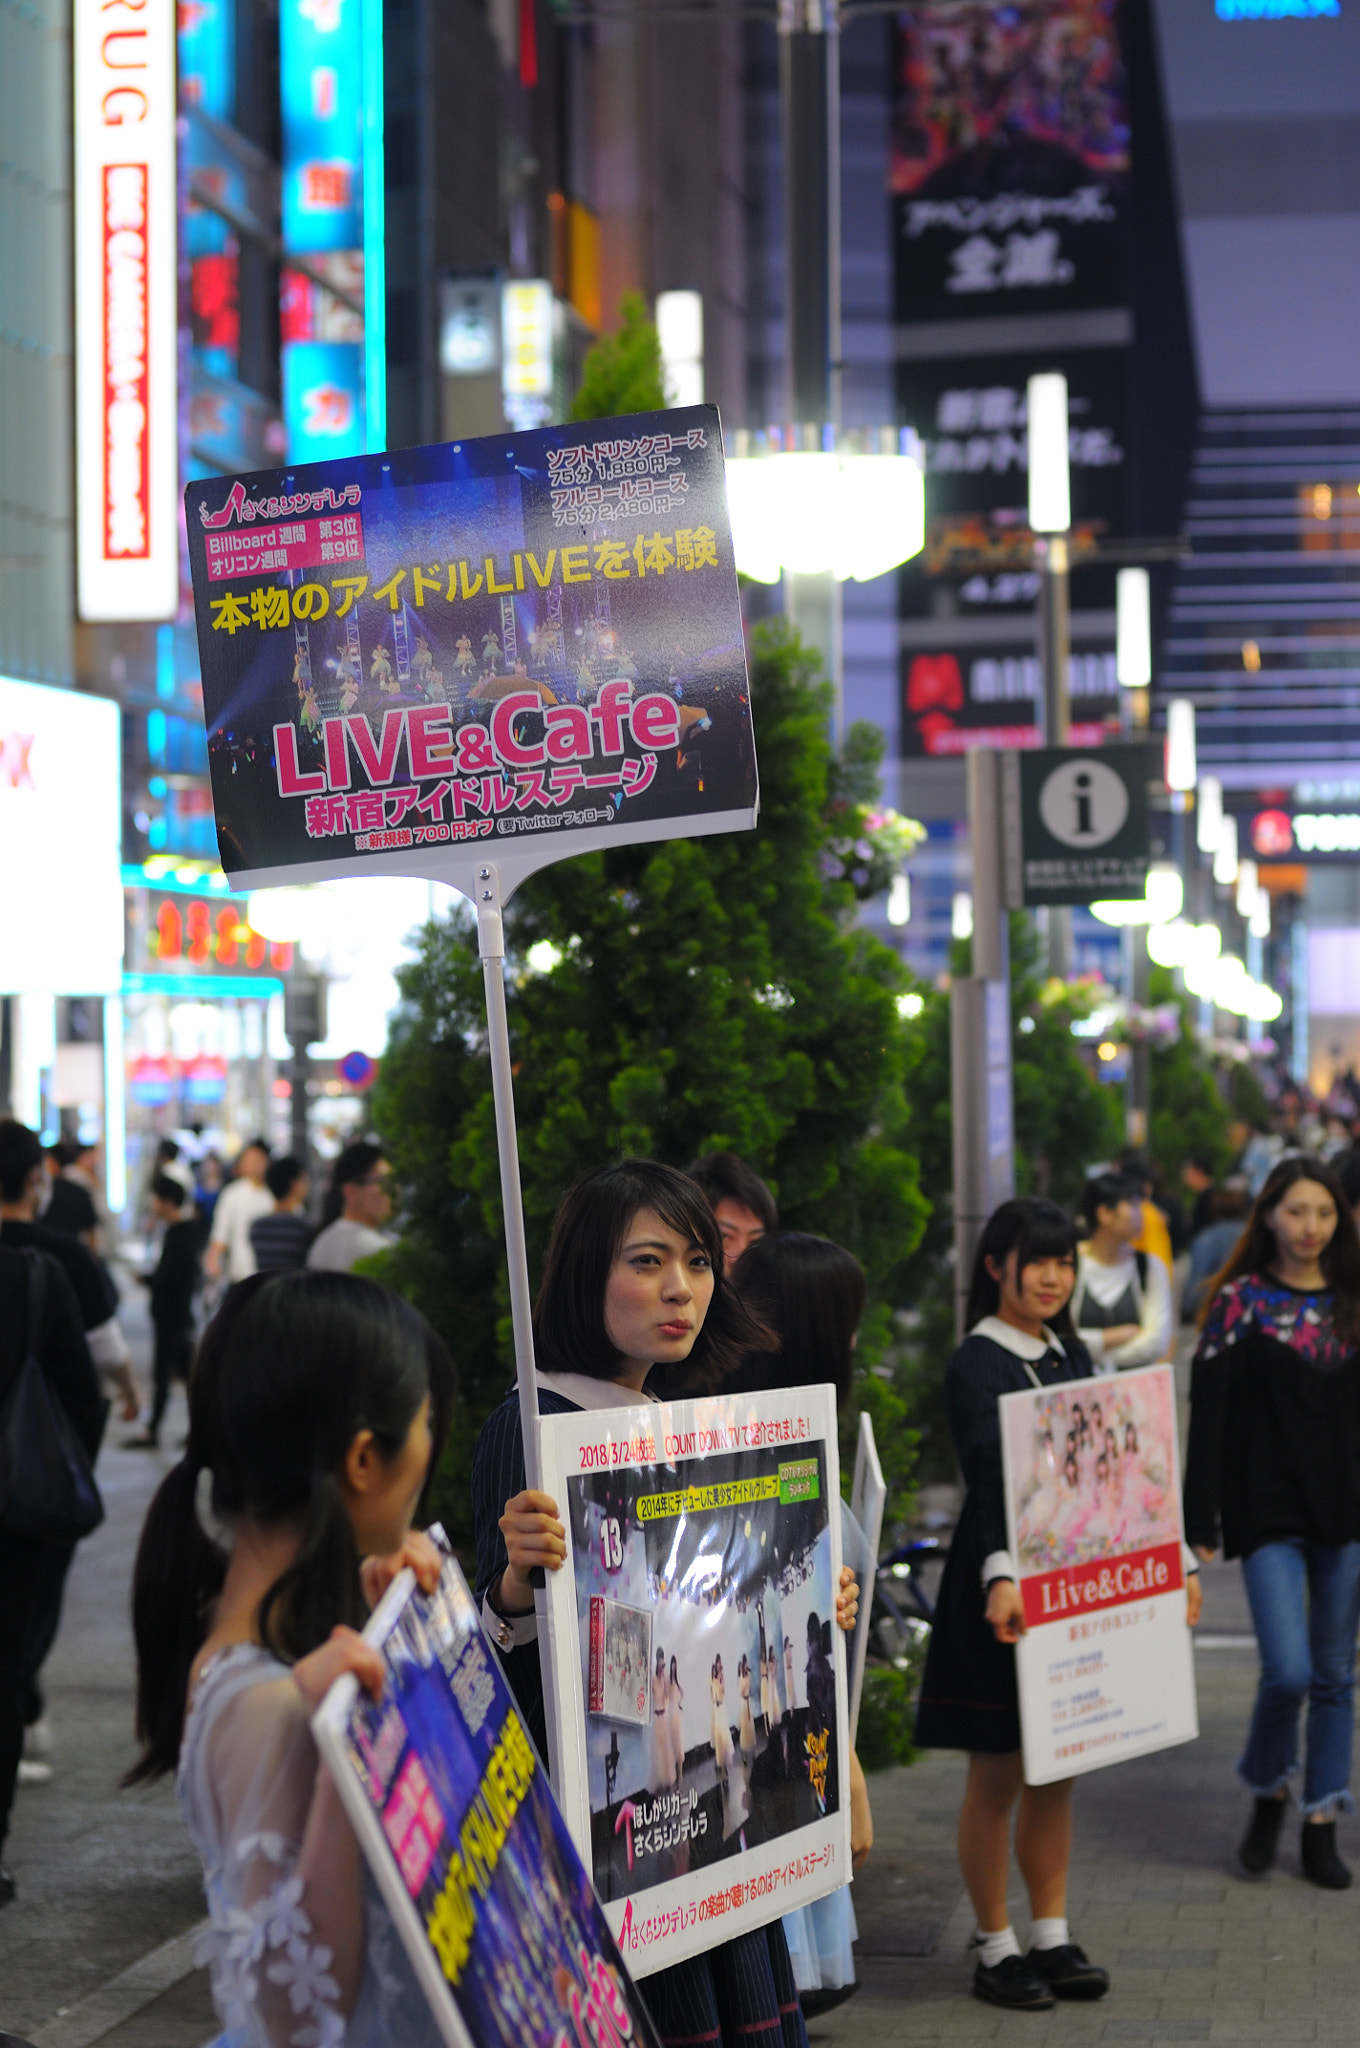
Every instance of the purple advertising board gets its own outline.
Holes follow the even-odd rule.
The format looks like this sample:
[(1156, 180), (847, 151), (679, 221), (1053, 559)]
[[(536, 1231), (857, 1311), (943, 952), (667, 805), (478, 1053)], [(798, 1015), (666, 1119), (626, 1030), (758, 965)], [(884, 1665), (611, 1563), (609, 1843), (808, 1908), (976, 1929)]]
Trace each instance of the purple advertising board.
[(376, 1702), (348, 1674), (332, 1687), (312, 1723), (316, 1737), (442, 2039), (455, 2048), (659, 2048), (652, 2023), (620, 1957), (617, 1945), (457, 1565), (447, 1556), (439, 1586), (426, 1597), (403, 1572), (373, 1615), (365, 1634), (384, 1660), (383, 1691)]
[(492, 857), (509, 880), (593, 846), (751, 828), (757, 815), (758, 787), (740, 610), (726, 508), (721, 430), (716, 407), (701, 406), (192, 483), (185, 494), (211, 774), (223, 869), (239, 884), (265, 885), (371, 872), (441, 877), (465, 888), (476, 861)]

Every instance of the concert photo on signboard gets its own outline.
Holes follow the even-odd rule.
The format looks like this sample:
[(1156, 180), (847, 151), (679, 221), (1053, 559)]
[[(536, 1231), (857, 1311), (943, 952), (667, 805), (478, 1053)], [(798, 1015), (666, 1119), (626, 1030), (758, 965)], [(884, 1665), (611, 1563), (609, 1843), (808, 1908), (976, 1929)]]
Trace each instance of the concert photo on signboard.
[[(604, 1900), (623, 1898), (817, 1822), (838, 1806), (833, 1640), (834, 1604), (825, 1446), (814, 1441), (789, 1449), (742, 1451), (678, 1468), (661, 1465), (585, 1474), (567, 1484), (581, 1641), (594, 1878)], [(634, 1666), (651, 1620), (645, 1670)], [(645, 1686), (645, 1719), (634, 1710)]]

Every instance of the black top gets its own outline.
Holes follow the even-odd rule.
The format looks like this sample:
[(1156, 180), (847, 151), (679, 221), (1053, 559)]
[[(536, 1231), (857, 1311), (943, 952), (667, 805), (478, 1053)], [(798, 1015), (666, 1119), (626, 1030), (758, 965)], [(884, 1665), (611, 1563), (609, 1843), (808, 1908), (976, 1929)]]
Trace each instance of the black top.
[[(31, 1347), (50, 1383), (92, 1461), (97, 1455), (108, 1410), (83, 1332), (79, 1307), (70, 1282), (58, 1261), (41, 1253), (22, 1253), (0, 1244), (0, 1406), (8, 1396)], [(45, 1287), (42, 1319), (31, 1346), (28, 1341), (29, 1271), (33, 1262), (40, 1259), (44, 1268)]]
[(258, 1270), (262, 1272), (297, 1269), (304, 1266), (308, 1250), (315, 1234), (312, 1226), (305, 1216), (295, 1212), (276, 1210), (255, 1220), (250, 1226), (249, 1235)]
[[(944, 1392), (948, 1421), (968, 1493), (952, 1547), (972, 1550), (979, 1565), (991, 1554), (1008, 1549), (998, 1398), (1035, 1386), (1023, 1359), (994, 1338), (974, 1329), (954, 1352), (946, 1369)], [(1088, 1351), (1078, 1340), (1070, 1337), (1056, 1350), (1051, 1347), (1030, 1364), (1039, 1384), (1046, 1386), (1090, 1377), (1092, 1367)]]
[(61, 1176), (54, 1183), (50, 1199), (42, 1218), (47, 1227), (76, 1236), (95, 1230), (98, 1226), (98, 1215), (90, 1192), (72, 1179)]
[(1184, 1495), (1187, 1540), (1198, 1547), (1223, 1548), (1226, 1558), (1245, 1556), (1269, 1541), (1299, 1538), (1332, 1549), (1360, 1537), (1360, 1356), (1336, 1335), (1331, 1291), (1291, 1289), (1271, 1276), (1252, 1274), (1227, 1283), (1212, 1302), (1192, 1368), (1191, 1413)]
[(199, 1277), (199, 1260), (202, 1237), (201, 1226), (197, 1221), (183, 1220), (166, 1227), (159, 1263), (146, 1282), (150, 1290), (152, 1319), (158, 1326), (187, 1329), (192, 1323), (192, 1301)]
[(41, 1250), (54, 1258), (63, 1269), (74, 1290), (84, 1330), (97, 1329), (117, 1312), (119, 1301), (116, 1287), (104, 1267), (78, 1238), (46, 1224), (6, 1218), (0, 1225), (0, 1241), (8, 1248)]
[[(525, 1489), (526, 1477), (518, 1393), (515, 1387), (484, 1424), (475, 1448), (472, 1473), (474, 1525), (477, 1550), (476, 1598), (479, 1604), (508, 1564), (508, 1556), (499, 1521), (507, 1501)], [(508, 1681), (542, 1758), (548, 1758), (542, 1674), (537, 1640), (499, 1653)], [(580, 1412), (577, 1405), (541, 1385), (538, 1390), (539, 1413), (546, 1415)]]

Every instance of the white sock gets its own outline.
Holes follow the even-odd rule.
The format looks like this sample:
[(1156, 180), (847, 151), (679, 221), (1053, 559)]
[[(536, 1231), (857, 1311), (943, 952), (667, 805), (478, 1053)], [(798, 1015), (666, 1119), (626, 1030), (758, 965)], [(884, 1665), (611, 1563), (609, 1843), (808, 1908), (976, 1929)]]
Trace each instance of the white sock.
[(1033, 1920), (1032, 1927), (1031, 1946), (1037, 1950), (1048, 1950), (1068, 1945), (1071, 1941), (1066, 1917), (1040, 1917)]
[(980, 1959), (987, 1968), (993, 1968), (1008, 1956), (1017, 1956), (1021, 1953), (1018, 1940), (1012, 1927), (1008, 1925), (1003, 1929), (994, 1933), (977, 1932), (977, 1946)]

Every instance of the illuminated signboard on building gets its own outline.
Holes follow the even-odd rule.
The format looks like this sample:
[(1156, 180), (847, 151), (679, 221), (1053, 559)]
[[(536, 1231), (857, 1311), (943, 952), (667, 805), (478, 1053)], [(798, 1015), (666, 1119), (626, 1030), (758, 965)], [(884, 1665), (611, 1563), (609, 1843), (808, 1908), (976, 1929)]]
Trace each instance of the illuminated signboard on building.
[(161, 892), (153, 888), (129, 892), (128, 962), (130, 971), (232, 978), (258, 973), (272, 985), (292, 967), (294, 947), (288, 942), (270, 942), (247, 923), (245, 899), (200, 897), (177, 890)]
[(7, 992), (88, 995), (117, 994), (122, 979), (123, 931), (119, 861), (121, 826), (121, 713), (113, 700), (0, 677), (0, 873), (8, 883), (0, 892), (0, 974)]
[(281, 99), (283, 122), (283, 241), (288, 252), (308, 256), (345, 297), (338, 297), (302, 271), (285, 268), (281, 285), (281, 329), (284, 414), (290, 460), (304, 462), (360, 453), (365, 447), (364, 386), (364, 305), (363, 110), (364, 77), (361, 0), (282, 0), (279, 14)]
[(73, 6), (77, 572), (79, 614), (88, 621), (167, 620), (175, 614), (179, 595), (177, 356), (175, 21), (171, 7), (128, 0), (76, 0)]
[(550, 399), (553, 386), (553, 293), (547, 280), (513, 280), (502, 287), (502, 378), (504, 410), (513, 427), (522, 431), (541, 425), (550, 417)]

